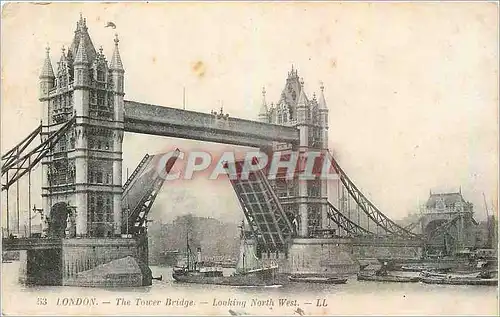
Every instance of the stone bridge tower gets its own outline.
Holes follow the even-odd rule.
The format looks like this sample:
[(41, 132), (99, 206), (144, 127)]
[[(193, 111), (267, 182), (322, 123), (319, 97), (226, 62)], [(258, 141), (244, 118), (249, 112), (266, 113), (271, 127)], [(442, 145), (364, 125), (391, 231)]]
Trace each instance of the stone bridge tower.
[[(298, 149), (292, 149), (290, 145), (278, 143), (274, 145), (273, 151), (298, 151), (303, 154), (311, 151), (325, 155), (328, 151), (328, 110), (323, 92), (325, 87), (321, 83), (319, 100), (314, 93), (312, 99), (308, 98), (304, 88), (304, 80), (298, 77), (298, 72), (293, 67), (288, 73), (285, 86), (277, 103), (268, 105), (265, 96), (265, 90), (263, 90), (263, 98), (258, 117), (259, 121), (276, 124), (292, 126), (298, 128), (300, 135), (300, 143)], [(287, 214), (291, 215), (297, 227), (297, 232), (300, 237), (309, 237), (313, 235), (315, 230), (327, 227), (328, 196), (327, 181), (318, 179), (310, 180), (288, 180), (278, 177), (272, 184)]]
[(441, 250), (449, 253), (458, 251), (464, 248), (471, 248), (475, 246), (475, 232), (474, 228), (477, 224), (473, 217), (473, 205), (465, 200), (462, 195), (461, 191), (450, 193), (431, 193), (425, 207), (425, 211), (422, 216), (420, 221), (423, 234), (433, 242), (438, 244), (442, 244), (444, 249)]
[(44, 141), (49, 135), (74, 118), (74, 125), (42, 161), (43, 180), (42, 187), (43, 210), (47, 218), (49, 235), (61, 237), (104, 237), (119, 236), (121, 232), (122, 158), (122, 150), (124, 107), (124, 71), (118, 47), (118, 36), (115, 40), (114, 51), (109, 65), (104, 55), (102, 46), (97, 52), (88, 33), (85, 19), (80, 16), (71, 45), (67, 50), (63, 47), (55, 72), (53, 70), (48, 47), (40, 78), (40, 100), (42, 107), (42, 137)]

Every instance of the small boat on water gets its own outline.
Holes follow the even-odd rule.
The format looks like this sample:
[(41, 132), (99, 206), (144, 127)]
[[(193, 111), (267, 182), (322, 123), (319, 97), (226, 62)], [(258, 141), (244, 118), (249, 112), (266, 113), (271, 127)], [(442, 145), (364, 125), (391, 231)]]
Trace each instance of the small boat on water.
[(397, 275), (389, 274), (388, 265), (385, 261), (380, 268), (376, 270), (372, 271), (366, 271), (362, 270), (362, 271), (358, 273), (357, 278), (358, 281), (366, 281), (387, 282), (391, 282), (408, 283), (419, 282), (421, 278), (417, 276)]
[(450, 277), (451, 278), (457, 277), (468, 278), (474, 278), (479, 276), (480, 272), (475, 272), (459, 273), (457, 272), (443, 273), (431, 271), (422, 271), (420, 275), (422, 277), (444, 278)]
[(422, 272), (421, 277), (421, 281), (426, 284), (437, 284), (460, 285), (485, 285), (494, 286), (498, 285), (498, 281), (497, 272), (493, 271), (484, 271), (484, 272), (464, 274), (442, 274), (430, 272)]
[(292, 282), (310, 283), (331, 284), (344, 284), (349, 280), (345, 277), (334, 277), (310, 276), (292, 275), (290, 276), (289, 277), (289, 281)]
[(176, 281), (180, 282), (202, 284), (226, 285), (229, 286), (272, 286), (277, 284), (274, 278), (277, 267), (272, 267), (268, 268), (264, 268), (246, 271), (247, 272), (238, 273), (228, 276), (224, 276), (222, 271), (218, 270), (189, 270), (181, 268), (174, 268), (173, 277)]
[(416, 272), (431, 271), (435, 272), (444, 273), (448, 272), (452, 269), (450, 268), (436, 268), (431, 266), (419, 265), (414, 266), (410, 265), (402, 265), (399, 270), (405, 272)]
[[(247, 255), (244, 243), (242, 245), (240, 257), (242, 260), (242, 267), (237, 267), (235, 272), (229, 276), (224, 276), (222, 268), (214, 267), (208, 267), (204, 266), (201, 256), (201, 248), (197, 249), (197, 260), (192, 260), (192, 253), (189, 246), (189, 240), (187, 237), (187, 252), (186, 265), (177, 266), (173, 268), (172, 277), (178, 282), (201, 284), (208, 284), (232, 286), (258, 286), (263, 287), (279, 285), (278, 270), (278, 266), (249, 265), (249, 261), (252, 257)], [(253, 257), (258, 260), (256, 256), (252, 253)]]
[(387, 282), (399, 282), (403, 283), (418, 282), (420, 281), (420, 277), (402, 276), (392, 275), (388, 274), (384, 275), (370, 274), (362, 273), (358, 273), (357, 278), (357, 280), (362, 281), (366, 281)]
[(429, 276), (431, 277), (421, 277), (421, 281), (426, 284), (436, 284), (459, 285), (477, 285), (494, 286), (498, 286), (498, 279), (494, 278), (484, 278), (462, 277), (435, 277)]
[(423, 266), (401, 266), (401, 271), (410, 272), (420, 272), (428, 269), (427, 267)]

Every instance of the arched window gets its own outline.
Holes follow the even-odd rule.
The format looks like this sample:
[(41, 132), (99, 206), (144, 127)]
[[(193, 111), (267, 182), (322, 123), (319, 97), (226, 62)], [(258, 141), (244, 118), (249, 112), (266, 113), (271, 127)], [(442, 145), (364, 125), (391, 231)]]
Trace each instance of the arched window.
[(90, 216), (90, 221), (93, 222), (95, 217), (95, 200), (93, 196), (91, 196), (90, 199), (90, 204), (89, 208), (90, 214), (89, 212)]
[(101, 195), (98, 195), (96, 201), (96, 211), (97, 217), (96, 217), (98, 222), (100, 222), (102, 221), (103, 205), (103, 199)]
[(97, 104), (97, 93), (95, 91), (91, 91), (91, 103), (93, 104)]
[(104, 92), (98, 92), (97, 95), (97, 104), (100, 106), (104, 106), (105, 99), (104, 96)]
[(108, 196), (107, 201), (107, 209), (106, 207), (107, 213), (107, 217), (108, 215), (107, 221), (110, 222), (112, 221), (112, 205), (111, 200)]
[(101, 81), (101, 82), (105, 81), (105, 76), (104, 71), (102, 66), (101, 66), (97, 68), (97, 81)]

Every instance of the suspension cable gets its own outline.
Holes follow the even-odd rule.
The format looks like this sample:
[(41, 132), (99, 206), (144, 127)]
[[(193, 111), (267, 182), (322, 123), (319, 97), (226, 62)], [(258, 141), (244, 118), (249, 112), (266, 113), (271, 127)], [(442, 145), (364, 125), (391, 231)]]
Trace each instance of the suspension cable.
[[(8, 164), (4, 164), (1, 169), (1, 174), (2, 176), (10, 170), (15, 170), (13, 176), (7, 180), (5, 184), (2, 185), (2, 191), (7, 189), (19, 179), (36, 166), (39, 161), (47, 155), (54, 146), (65, 134), (74, 123), (75, 119), (74, 117), (66, 122), (60, 129), (53, 133), (43, 142), (27, 153), (23, 155), (20, 153), (13, 158), (10, 156), (4, 158), (8, 161)], [(33, 134), (36, 130), (32, 134), (30, 138), (27, 138), (17, 146), (14, 148), (19, 149), (26, 149), (27, 145), (22, 145), (22, 143), (29, 139), (33, 140), (37, 134)], [(28, 164), (25, 168), (24, 166), (27, 161)], [(32, 159), (33, 155), (36, 158)]]
[[(378, 226), (388, 233), (398, 235), (415, 237), (419, 236), (398, 225), (379, 210), (367, 199), (348, 177), (333, 157), (329, 151), (332, 165), (339, 175), (342, 183), (349, 194), (360, 207), (367, 216)], [(368, 225), (369, 227), (369, 220)]]

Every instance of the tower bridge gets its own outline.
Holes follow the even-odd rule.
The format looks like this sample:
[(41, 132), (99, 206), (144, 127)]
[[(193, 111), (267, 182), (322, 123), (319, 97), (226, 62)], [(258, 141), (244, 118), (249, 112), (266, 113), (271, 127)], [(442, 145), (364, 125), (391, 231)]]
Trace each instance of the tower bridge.
[[(42, 238), (3, 238), (4, 250), (27, 249), (25, 273), (33, 283), (48, 283), (31, 270), (33, 263), (50, 257), (59, 268), (55, 284), (78, 285), (80, 275), (108, 262), (130, 256), (147, 265), (147, 216), (164, 181), (155, 168), (155, 155), (147, 154), (126, 181), (122, 181), (123, 132), (129, 132), (255, 147), (264, 151), (295, 151), (302, 153), (313, 150), (330, 159), (339, 179), (333, 183), (333, 202), (329, 201), (327, 179), (303, 180), (281, 176), (268, 180), (262, 171), (254, 171), (247, 181), (235, 179), (231, 183), (252, 233), (252, 241), (263, 260), (278, 260), (285, 272), (312, 272), (332, 270), (332, 263), (349, 255), (349, 246), (377, 248), (409, 248), (417, 255), (427, 242), (424, 235), (417, 234), (397, 224), (384, 214), (357, 188), (330, 153), (328, 147), (328, 108), (321, 85), (318, 94), (308, 98), (297, 70), (293, 68), (287, 75), (285, 86), (278, 102), (268, 104), (264, 89), (257, 121), (234, 118), (222, 113), (202, 113), (124, 100), (125, 69), (120, 56), (118, 35), (114, 41), (114, 51), (109, 63), (101, 50), (95, 50), (84, 18), (79, 18), (71, 45), (63, 50), (54, 72), (48, 47), (40, 76), (39, 98), (43, 114), (40, 126), (16, 146), (2, 156), (2, 189), (8, 197), (9, 188), (42, 163), (42, 210), (47, 226)], [(170, 171), (178, 158), (175, 154), (165, 165), (165, 174)], [(151, 279), (144, 278), (142, 283), (151, 283)], [(13, 232), (7, 220), (7, 231)], [(42, 143), (37, 144), (38, 135)]]

